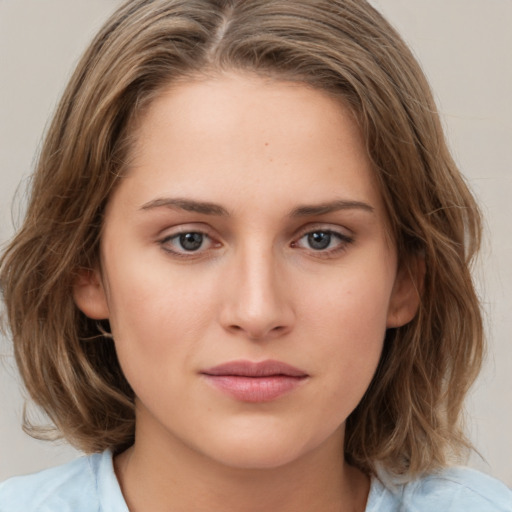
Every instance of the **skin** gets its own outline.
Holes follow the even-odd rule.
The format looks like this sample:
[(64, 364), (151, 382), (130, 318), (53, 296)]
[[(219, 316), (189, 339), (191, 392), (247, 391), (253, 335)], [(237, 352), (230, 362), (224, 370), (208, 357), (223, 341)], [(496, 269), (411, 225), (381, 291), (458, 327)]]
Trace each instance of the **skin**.
[[(410, 275), (397, 269), (397, 253), (388, 235), (386, 214), (356, 122), (348, 109), (340, 102), (305, 85), (274, 81), (250, 75), (230, 73), (168, 87), (153, 103), (140, 123), (129, 169), (110, 199), (106, 212), (101, 254), (101, 271), (83, 272), (75, 287), (75, 302), (88, 317), (109, 319), (122, 368), (136, 395), (136, 440), (134, 446), (115, 459), (116, 472), (130, 510), (232, 511), (363, 511), (369, 490), (369, 479), (343, 460), (345, 420), (361, 399), (378, 365), (386, 329), (408, 323), (417, 309), (418, 298)], [(236, 399), (207, 384), (200, 371), (239, 358), (255, 362), (273, 358), (301, 369), (309, 375), (295, 390), (268, 403), (248, 403)], [(203, 233), (199, 249), (186, 251), (179, 233)], [(312, 244), (311, 233), (329, 243), (320, 249)]]

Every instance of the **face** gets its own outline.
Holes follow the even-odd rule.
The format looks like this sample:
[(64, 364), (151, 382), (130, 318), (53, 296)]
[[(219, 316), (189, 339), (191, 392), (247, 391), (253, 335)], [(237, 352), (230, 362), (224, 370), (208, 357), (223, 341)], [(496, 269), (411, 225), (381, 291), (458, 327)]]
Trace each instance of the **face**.
[(266, 80), (254, 76), (232, 74), (172, 86), (155, 100), (141, 123), (129, 168), (107, 206), (101, 252), (101, 271), (83, 275), (75, 287), (75, 302), (90, 318), (109, 318), (121, 366), (137, 397), (137, 443), (150, 438), (164, 446), (177, 446), (232, 467), (261, 468), (278, 466), (343, 443), (345, 420), (361, 399), (370, 382), (379, 361), (386, 329), (409, 322), (417, 306), (409, 278), (397, 271), (397, 255), (387, 232), (385, 211), (356, 122), (347, 107), (324, 94), (303, 85)]

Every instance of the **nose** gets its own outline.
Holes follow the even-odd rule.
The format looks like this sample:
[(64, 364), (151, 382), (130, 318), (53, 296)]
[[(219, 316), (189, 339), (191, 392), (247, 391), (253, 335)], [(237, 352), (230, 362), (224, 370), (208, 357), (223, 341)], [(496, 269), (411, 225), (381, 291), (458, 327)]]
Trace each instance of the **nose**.
[(223, 295), (224, 299), (221, 308), (221, 323), (224, 328), (233, 333), (242, 335), (251, 340), (258, 340), (271, 339), (284, 335), (292, 330), (295, 318), (291, 288), (286, 283), (285, 273), (271, 250), (265, 252), (262, 248), (242, 251), (234, 257), (235, 261), (231, 261), (228, 282), (224, 283)]

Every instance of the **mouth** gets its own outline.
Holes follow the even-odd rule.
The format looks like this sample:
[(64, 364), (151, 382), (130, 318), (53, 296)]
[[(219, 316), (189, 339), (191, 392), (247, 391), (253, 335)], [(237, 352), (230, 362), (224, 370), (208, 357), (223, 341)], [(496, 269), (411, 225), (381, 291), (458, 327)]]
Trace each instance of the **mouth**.
[(200, 372), (207, 382), (215, 388), (237, 400), (245, 402), (268, 402), (276, 399), (297, 389), (309, 376), (306, 372), (283, 362), (271, 360), (261, 362), (237, 361), (225, 363)]

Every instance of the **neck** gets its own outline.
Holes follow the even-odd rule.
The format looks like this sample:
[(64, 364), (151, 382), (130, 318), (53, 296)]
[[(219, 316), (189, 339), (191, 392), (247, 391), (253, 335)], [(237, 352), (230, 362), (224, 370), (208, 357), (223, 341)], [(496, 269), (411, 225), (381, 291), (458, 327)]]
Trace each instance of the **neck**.
[(364, 512), (370, 481), (358, 470), (348, 465), (343, 458), (343, 433), (338, 432), (319, 448), (304, 455), (300, 459), (280, 466), (261, 469), (231, 467), (211, 459), (172, 439), (162, 444), (160, 439), (138, 432), (135, 444), (115, 459), (116, 472), (130, 512), (141, 512), (145, 510), (156, 512), (172, 510), (206, 512), (212, 510), (258, 512), (277, 510), (281, 512)]

